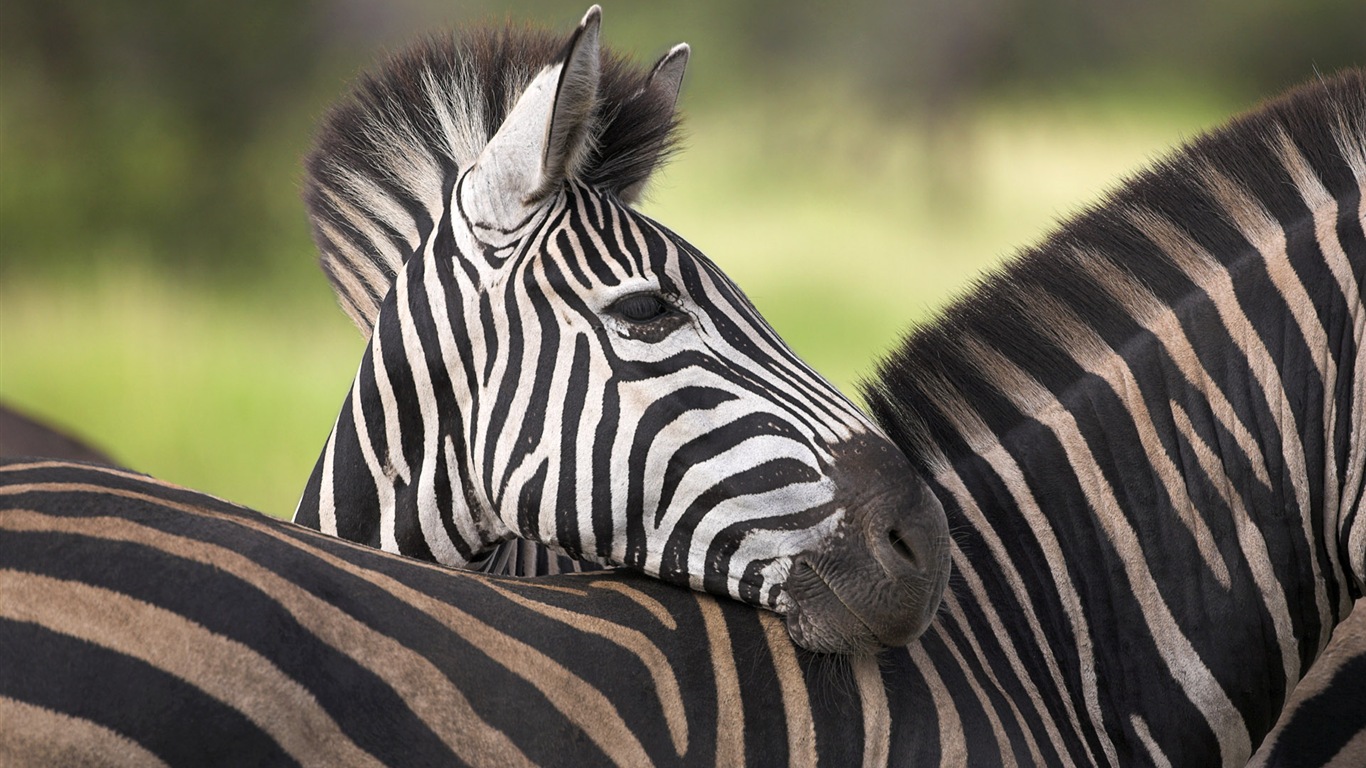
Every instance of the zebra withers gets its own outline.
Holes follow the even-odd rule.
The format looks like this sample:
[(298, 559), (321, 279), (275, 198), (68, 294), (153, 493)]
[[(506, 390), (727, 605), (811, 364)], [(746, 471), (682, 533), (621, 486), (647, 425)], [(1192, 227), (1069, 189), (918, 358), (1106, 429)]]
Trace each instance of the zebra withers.
[(794, 639), (812, 650), (861, 651), (905, 643), (926, 627), (948, 577), (947, 533), (940, 505), (875, 424), (787, 348), (733, 283), (686, 241), (629, 207), (674, 142), (674, 107), (689, 49), (678, 45), (647, 72), (598, 47), (600, 10), (592, 8), (569, 40), (525, 29), (475, 30), (424, 43), (390, 60), (327, 118), (308, 166), (306, 197), (324, 266), (347, 312), (370, 337), (370, 346), (295, 514), (301, 524), (398, 553), (465, 566), (513, 535), (545, 543), (576, 559), (618, 565), (785, 613)]

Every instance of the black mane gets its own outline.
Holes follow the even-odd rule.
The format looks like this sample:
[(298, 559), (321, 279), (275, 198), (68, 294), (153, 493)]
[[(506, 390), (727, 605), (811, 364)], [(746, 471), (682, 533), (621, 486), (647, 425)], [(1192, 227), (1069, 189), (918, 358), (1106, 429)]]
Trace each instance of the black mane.
[[(433, 196), (452, 172), (471, 163), (497, 130), (535, 74), (562, 57), (568, 36), (526, 27), (473, 27), (429, 38), (388, 59), (376, 71), (362, 76), (350, 95), (331, 110), (322, 123), (313, 149), (306, 160), (305, 200), (324, 267), (350, 316), (365, 330), (373, 324), (379, 303), (419, 234), (411, 229), (431, 222)], [(650, 71), (605, 48), (602, 52), (598, 104), (592, 119), (590, 148), (572, 178), (619, 197), (642, 186), (677, 146), (678, 125), (671, 96), (646, 87)], [(408, 213), (408, 222), (399, 223), (376, 208), (376, 197)]]
[[(1164, 217), (1226, 266), (1258, 255), (1201, 179), (1211, 169), (1239, 184), (1285, 228), (1308, 217), (1308, 210), (1274, 149), (1284, 136), (1293, 143), (1343, 210), (1360, 211), (1359, 191), (1366, 169), (1366, 72), (1357, 68), (1294, 90), (1199, 138), (1119, 188), (1102, 203), (1064, 223), (1038, 247), (1029, 249), (982, 279), (968, 295), (952, 304), (937, 320), (912, 332), (861, 388), (877, 421), (922, 470), (974, 450), (963, 443), (962, 432), (936, 404), (946, 391), (973, 410), (968, 419), (1001, 434), (1022, 415), (983, 375), (965, 348), (976, 341), (991, 347), (1056, 394), (1083, 376), (1073, 356), (1030, 320), (1030, 307), (1061, 305), (1117, 350), (1142, 331), (1101, 285), (1116, 270), (1131, 277), (1169, 307), (1200, 291), (1133, 222), (1133, 216), (1151, 212)], [(1365, 277), (1360, 264), (1354, 266), (1359, 284)]]

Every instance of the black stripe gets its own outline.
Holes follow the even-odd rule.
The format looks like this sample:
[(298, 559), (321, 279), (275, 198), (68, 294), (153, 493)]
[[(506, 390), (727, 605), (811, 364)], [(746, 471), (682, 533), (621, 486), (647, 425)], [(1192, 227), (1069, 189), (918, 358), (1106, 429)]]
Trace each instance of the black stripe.
[(298, 765), (271, 737), (236, 710), (221, 703), (190, 684), (138, 659), (27, 623), (0, 619), (0, 657), (10, 661), (0, 665), (0, 694), (104, 726), (132, 740), (171, 766), (240, 765)]

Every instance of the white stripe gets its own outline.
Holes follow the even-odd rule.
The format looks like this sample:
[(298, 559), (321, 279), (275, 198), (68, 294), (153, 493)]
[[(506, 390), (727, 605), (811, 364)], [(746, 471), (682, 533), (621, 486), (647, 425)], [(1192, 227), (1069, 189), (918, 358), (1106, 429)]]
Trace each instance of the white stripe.
[[(1269, 412), (1276, 420), (1281, 439), (1280, 451), (1303, 523), (1306, 542), (1314, 542), (1317, 538), (1312, 530), (1311, 505), (1307, 484), (1308, 468), (1295, 417), (1280, 379), (1278, 362), (1267, 349), (1238, 299), (1232, 277), (1227, 269), (1171, 222), (1154, 212), (1131, 213), (1129, 219), (1183, 271), (1189, 279), (1206, 292), (1222, 323), (1247, 360), (1248, 367), (1264, 398)], [(1322, 626), (1331, 626), (1331, 621), (1325, 580), (1317, 557), (1311, 557), (1315, 598)]]
[[(1288, 135), (1277, 125), (1275, 149), (1314, 218), (1316, 239), (1326, 264), (1336, 281), (1355, 325), (1352, 343), (1357, 353), (1354, 367), (1361, 368), (1362, 327), (1366, 320), (1359, 286), (1351, 269), (1350, 261), (1337, 236), (1338, 202), (1328, 191)], [(1337, 398), (1333, 396), (1339, 382), (1325, 382), (1324, 447), (1325, 451), (1324, 474), (1324, 531), (1336, 531), (1350, 512), (1348, 506), (1356, 497), (1352, 494), (1338, 495), (1345, 485), (1352, 490), (1359, 487), (1361, 470), (1366, 461), (1348, 461), (1349, 477), (1336, 477), (1338, 463), (1335, 436), (1339, 414)], [(1327, 546), (1331, 567), (1336, 572), (1341, 569), (1336, 546)], [(1366, 393), (1366, 384), (1359, 370), (1355, 370), (1353, 380), (1360, 392)], [(1339, 610), (1345, 610), (1350, 600), (1348, 590), (1341, 590)], [(1357, 422), (1362, 419), (1361, 408), (1347, 404)], [(1320, 635), (1320, 652), (1329, 640), (1326, 632)], [(1349, 440), (1349, 451), (1364, 440)], [(1363, 432), (1359, 423), (1351, 435), (1360, 436)], [(1366, 178), (1359, 177), (1359, 191), (1366, 185)], [(1357, 395), (1353, 403), (1360, 404), (1366, 395)], [(1362, 194), (1360, 205), (1366, 206), (1366, 194)], [(1366, 230), (1366, 213), (1360, 218)], [(1325, 519), (1328, 514), (1334, 515), (1332, 520)]]
[[(418, 468), (415, 511), (424, 540), (437, 562), (462, 565), (466, 562), (446, 533), (440, 519), (440, 508), (437, 502), (435, 476), (441, 455), (439, 413), (426, 354), (412, 315), (406, 270), (395, 283), (395, 300), (403, 346), (413, 378), (414, 394), (421, 418), (423, 434), (422, 462)], [(432, 237), (421, 258), (426, 259), (424, 274), (429, 278), (423, 281), (428, 292), (439, 282), (432, 273), (436, 268), (429, 253), (436, 238)], [(453, 499), (460, 495), (452, 492)]]
[(374, 443), (368, 432), (364, 416), (361, 393), (361, 379), (358, 373), (350, 397), (352, 408), (351, 417), (355, 429), (357, 442), (376, 491), (380, 515), (379, 529), (381, 550), (397, 553), (398, 549), (395, 533), (395, 504), (393, 487), (383, 470), (374, 450)]
[(387, 465), (405, 484), (411, 483), (411, 472), (403, 452), (400, 418), (396, 399), (386, 366), (382, 345), (382, 334), (373, 334), (371, 341), (371, 357), (377, 389), (380, 397), (387, 447), (386, 455)]
[(337, 537), (337, 528), (336, 509), (334, 497), (334, 461), (336, 429), (335, 425), (324, 449), (322, 475), (319, 488), (319, 522), (321, 532)]
[(1141, 744), (1146, 751), (1150, 761), (1156, 768), (1171, 768), (1170, 760), (1153, 738), (1147, 724), (1141, 716), (1135, 714), (1130, 717), (1131, 725)]
[[(1084, 731), (1095, 733), (1110, 765), (1117, 764), (1116, 750), (1107, 733), (1097, 691), (1096, 668), (1089, 624), (1051, 521), (1043, 514), (1015, 458), (1003, 448), (972, 410), (946, 387), (926, 387), (940, 412), (946, 416), (968, 443), (970, 448), (992, 467), (1009, 494), (1017, 511), (1026, 520), (1042, 552), (1073, 638), (1083, 700), (1089, 720), (1084, 726), (1080, 720), (1059, 667), (1053, 645), (1044, 634), (1031, 598), (1031, 590), (1011, 560), (1006, 545), (984, 515), (961, 476), (944, 461), (944, 470), (936, 473), (936, 481), (949, 491), (968, 520), (982, 536), (1016, 598), (1067, 713), (1082, 744), (1087, 744)], [(1029, 673), (1011, 646), (1003, 644), (1013, 670), (1029, 690), (1032, 700), (1041, 701)], [(967, 578), (974, 594), (985, 596), (987, 591), (966, 559), (958, 571)], [(992, 626), (1001, 625), (992, 602), (983, 598), (979, 603)], [(1050, 716), (1040, 710), (1054, 743), (1062, 743)]]

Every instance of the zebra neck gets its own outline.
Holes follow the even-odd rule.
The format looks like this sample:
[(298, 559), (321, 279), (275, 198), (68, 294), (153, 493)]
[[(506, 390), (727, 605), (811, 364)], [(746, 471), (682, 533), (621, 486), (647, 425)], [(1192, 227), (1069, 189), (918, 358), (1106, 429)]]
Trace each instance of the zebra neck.
[[(426, 284), (409, 273), (424, 268), (423, 258), (413, 257), (386, 300), (355, 379), (299, 504), (294, 521), (341, 537), (405, 555), (455, 566), (465, 566), (490, 544), (511, 535), (471, 483), (466, 425), (472, 422), (473, 401), (461, 362), (467, 358), (451, 350), (468, 339), (455, 339), (453, 329), (436, 327), (446, 317), (445, 307), (434, 306), (430, 296), (409, 296), (408, 286)], [(470, 292), (451, 291), (440, 296), (441, 301), (457, 302)], [(429, 281), (440, 290), (455, 279), (449, 273)], [(428, 365), (430, 359), (447, 361), (439, 365)]]

